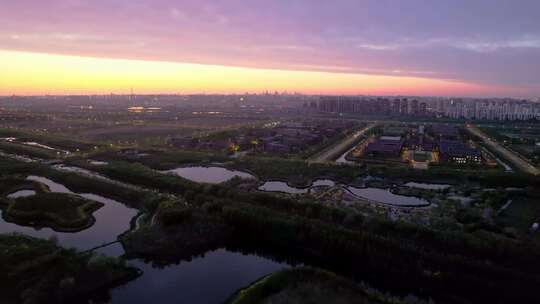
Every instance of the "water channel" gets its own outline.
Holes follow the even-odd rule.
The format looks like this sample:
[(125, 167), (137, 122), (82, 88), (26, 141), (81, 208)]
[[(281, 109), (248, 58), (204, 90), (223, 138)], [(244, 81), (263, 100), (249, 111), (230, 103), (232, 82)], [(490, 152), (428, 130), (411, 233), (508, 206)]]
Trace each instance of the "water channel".
[[(285, 263), (280, 263), (252, 254), (247, 255), (222, 249), (218, 249), (205, 254), (190, 261), (184, 261), (179, 264), (160, 268), (156, 268), (140, 260), (130, 260), (129, 263), (143, 271), (143, 275), (135, 280), (113, 290), (111, 294), (113, 304), (142, 303), (193, 303), (222, 303), (237, 290), (246, 286), (263, 276), (291, 266)], [(82, 231), (74, 233), (56, 232), (49, 228), (37, 228), (21, 226), (6, 222), (0, 218), (0, 233), (7, 233), (16, 232), (31, 236), (46, 239), (55, 236), (59, 244), (65, 247), (72, 247), (82, 250), (87, 250), (116, 240), (117, 236), (129, 230), (132, 218), (136, 216), (137, 210), (131, 209), (116, 201), (94, 194), (82, 194), (74, 193), (63, 185), (43, 177), (30, 175), (27, 179), (47, 185), (51, 192), (75, 194), (90, 200), (101, 202), (106, 205), (94, 213), (96, 220), (94, 225)], [(111, 256), (121, 256), (124, 252), (121, 244), (115, 243), (99, 249), (95, 252)], [(30, 195), (35, 195), (35, 191), (21, 190), (11, 194), (12, 198)]]
[[(87, 250), (116, 240), (117, 236), (130, 229), (130, 220), (137, 214), (137, 210), (126, 207), (123, 203), (94, 194), (85, 193), (87, 194), (77, 194), (87, 199), (103, 203), (103, 207), (96, 211), (93, 215), (97, 221), (90, 227), (82, 231), (74, 233), (68, 232), (57, 232), (47, 227), (39, 228), (23, 226), (7, 222), (0, 218), (0, 233), (6, 233), (16, 232), (35, 237), (47, 239), (54, 235), (58, 239), (58, 243), (63, 246), (69, 248), (73, 247), (82, 250)], [(75, 194), (63, 185), (55, 182), (43, 177), (35, 176), (29, 176), (27, 179), (47, 185), (51, 192)], [(112, 256), (118, 256), (124, 253), (120, 246), (111, 246), (100, 249), (100, 252)]]

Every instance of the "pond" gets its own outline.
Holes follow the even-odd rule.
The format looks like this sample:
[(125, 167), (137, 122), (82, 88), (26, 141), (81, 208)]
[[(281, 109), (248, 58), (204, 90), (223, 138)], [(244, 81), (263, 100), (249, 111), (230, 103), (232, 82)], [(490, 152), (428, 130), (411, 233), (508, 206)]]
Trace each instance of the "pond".
[(33, 190), (20, 190), (7, 195), (8, 198), (14, 199), (23, 197), (27, 197), (35, 195), (37, 193)]
[(138, 260), (128, 262), (143, 271), (143, 275), (134, 281), (112, 291), (112, 304), (151, 303), (169, 304), (186, 303), (194, 304), (223, 303), (235, 292), (262, 277), (269, 274), (290, 267), (287, 265), (254, 255), (247, 255), (220, 249), (207, 253), (201, 257), (175, 265), (159, 269)]
[(231, 170), (221, 167), (216, 167), (193, 166), (189, 167), (182, 167), (170, 170), (160, 172), (165, 173), (174, 174), (179, 176), (196, 182), (203, 183), (207, 183), (216, 184), (225, 182), (235, 177), (238, 177), (246, 179), (255, 179), (254, 176), (246, 172), (235, 170)]
[(316, 187), (332, 187), (336, 184), (333, 180), (325, 179), (318, 179), (313, 182), (309, 187), (301, 188), (294, 187), (290, 186), (285, 182), (281, 181), (268, 181), (258, 187), (258, 190), (269, 192), (279, 192), (293, 194), (302, 194), (310, 192), (311, 188)]
[(332, 180), (326, 179), (320, 179), (315, 181), (314, 181), (311, 186), (312, 187), (318, 187), (322, 186), (331, 187), (335, 186), (336, 183)]
[(109, 163), (105, 161), (89, 160), (88, 159), (88, 163), (92, 165), (100, 166), (104, 166), (109, 164)]
[(415, 188), (429, 190), (442, 190), (447, 189), (451, 187), (452, 186), (448, 184), (444, 184), (424, 183), (412, 182), (408, 182), (404, 184), (404, 186), (412, 188)]
[[(116, 240), (117, 236), (130, 229), (130, 220), (137, 214), (137, 210), (129, 208), (117, 201), (94, 194), (76, 194), (87, 199), (103, 203), (105, 205), (93, 214), (96, 219), (94, 225), (82, 231), (74, 233), (57, 232), (49, 228), (38, 228), (22, 226), (6, 222), (0, 217), (0, 233), (7, 233), (16, 232), (32, 236), (42, 238), (48, 238), (54, 235), (58, 240), (59, 244), (65, 247), (73, 247), (82, 250), (86, 250)], [(46, 184), (52, 192), (75, 194), (64, 186), (60, 184), (43, 177), (35, 176), (30, 176), (26, 179)], [(119, 246), (109, 246), (99, 250), (100, 252), (112, 256), (118, 256), (123, 254), (123, 249)]]
[(424, 199), (416, 197), (410, 196), (399, 195), (392, 193), (389, 189), (369, 188), (358, 188), (349, 186), (349, 187), (344, 188), (355, 196), (375, 202), (389, 205), (402, 206), (426, 206), (430, 204), (430, 202)]
[(262, 191), (269, 192), (280, 192), (292, 194), (301, 194), (308, 193), (309, 189), (310, 188), (298, 188), (289, 186), (286, 182), (278, 181), (267, 181), (257, 189)]
[[(155, 268), (141, 260), (133, 260), (128, 262), (143, 271), (143, 275), (135, 280), (111, 291), (111, 304), (136, 303), (222, 303), (238, 290), (264, 276), (292, 266), (285, 263), (281, 263), (251, 254), (247, 255), (223, 249), (219, 249), (176, 265), (160, 268)], [(30, 176), (26, 179), (46, 184), (52, 192), (77, 194), (88, 199), (101, 202), (106, 205), (95, 212), (96, 222), (92, 227), (77, 233), (66, 233), (56, 232), (49, 228), (36, 229), (31, 227), (26, 227), (6, 222), (0, 219), (0, 233), (16, 232), (40, 238), (48, 238), (54, 235), (60, 245), (85, 250), (116, 240), (117, 236), (129, 229), (131, 219), (136, 215), (137, 211), (129, 208), (118, 202), (93, 194), (80, 194), (74, 193), (63, 185), (43, 177), (37, 176)], [(121, 256), (124, 252), (121, 244), (115, 243), (95, 251), (109, 256)]]

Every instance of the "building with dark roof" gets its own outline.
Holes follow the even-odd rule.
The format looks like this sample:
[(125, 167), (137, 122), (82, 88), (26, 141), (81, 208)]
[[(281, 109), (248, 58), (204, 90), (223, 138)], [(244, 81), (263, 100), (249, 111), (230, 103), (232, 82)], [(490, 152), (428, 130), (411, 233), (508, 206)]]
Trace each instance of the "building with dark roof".
[(270, 143), (265, 143), (264, 146), (265, 151), (269, 152), (278, 153), (289, 153), (292, 151), (291, 150), (290, 146), (276, 142), (268, 142)]
[(404, 144), (404, 140), (399, 137), (382, 137), (374, 142), (369, 144), (364, 151), (365, 156), (378, 157), (400, 157)]
[(460, 164), (480, 164), (482, 161), (482, 156), (481, 152), (477, 149), (466, 147), (461, 141), (449, 140), (440, 140), (439, 145), (440, 157), (442, 161), (452, 162)]
[(456, 139), (459, 137), (459, 133), (458, 129), (454, 126), (440, 124), (436, 124), (431, 126), (430, 130), (430, 134), (437, 138), (444, 139)]

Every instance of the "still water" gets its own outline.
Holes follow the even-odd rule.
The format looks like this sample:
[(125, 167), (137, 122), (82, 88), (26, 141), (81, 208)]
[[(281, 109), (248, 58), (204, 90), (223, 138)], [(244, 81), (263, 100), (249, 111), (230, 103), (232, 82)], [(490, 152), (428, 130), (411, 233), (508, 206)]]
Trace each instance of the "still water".
[(317, 187), (322, 186), (331, 187), (335, 186), (336, 183), (332, 180), (326, 179), (320, 179), (315, 181), (314, 181), (311, 186), (312, 187)]
[(412, 188), (415, 188), (429, 190), (442, 190), (447, 189), (451, 187), (451, 185), (447, 184), (442, 184), (424, 183), (412, 182), (408, 182), (404, 184), (404, 186)]
[(166, 173), (171, 173), (190, 180), (201, 183), (207, 183), (216, 184), (220, 183), (225, 182), (235, 177), (238, 177), (246, 179), (254, 179), (254, 176), (246, 172), (235, 170), (231, 170), (221, 167), (213, 167), (195, 166), (190, 167), (182, 167), (171, 170), (163, 171), (161, 172)]
[(309, 188), (298, 188), (289, 186), (286, 182), (278, 181), (267, 181), (257, 189), (259, 190), (269, 192), (280, 192), (292, 194), (301, 194), (309, 192)]
[(33, 190), (20, 190), (7, 195), (8, 198), (14, 199), (23, 197), (27, 197), (35, 195), (37, 193)]
[[(105, 205), (93, 214), (96, 219), (94, 225), (82, 231), (73, 233), (57, 232), (49, 228), (38, 228), (22, 226), (6, 222), (0, 217), (0, 232), (5, 233), (16, 232), (39, 238), (48, 238), (55, 235), (61, 245), (68, 248), (73, 247), (82, 250), (86, 250), (116, 240), (117, 236), (130, 229), (130, 220), (137, 214), (137, 210), (129, 208), (117, 201), (93, 194), (77, 194), (87, 199), (103, 203)], [(76, 194), (64, 186), (60, 184), (43, 177), (35, 176), (30, 176), (26, 179), (39, 182), (48, 186), (52, 192)], [(122, 248), (116, 246), (104, 247), (100, 252), (113, 256), (117, 256), (123, 254)]]
[(336, 184), (334, 181), (327, 179), (318, 179), (312, 183), (309, 187), (304, 188), (300, 188), (289, 186), (288, 183), (281, 181), (268, 181), (258, 187), (258, 190), (269, 192), (279, 192), (293, 194), (302, 194), (307, 193), (314, 187), (332, 187)]
[(112, 304), (150, 303), (169, 304), (188, 303), (192, 304), (223, 303), (237, 290), (246, 286), (263, 276), (290, 267), (287, 265), (254, 255), (246, 255), (239, 253), (221, 249), (204, 254), (204, 257), (199, 257), (187, 262), (159, 269), (138, 260), (129, 262), (140, 269), (145, 273), (141, 277), (112, 291)]
[[(173, 303), (222, 303), (227, 299), (237, 290), (268, 274), (290, 267), (288, 264), (276, 262), (253, 254), (248, 255), (223, 249), (219, 249), (205, 254), (190, 261), (184, 261), (178, 264), (156, 269), (140, 260), (133, 260), (128, 262), (143, 271), (143, 276), (111, 291), (112, 304), (143, 303), (158, 303), (162, 304)], [(74, 247), (81, 250), (89, 249), (116, 240), (117, 236), (126, 231), (130, 228), (130, 220), (137, 214), (136, 210), (128, 208), (119, 202), (93, 194), (80, 194), (74, 193), (63, 185), (40, 176), (30, 176), (26, 179), (46, 184), (52, 192), (75, 194), (96, 201), (101, 202), (106, 205), (94, 213), (96, 221), (92, 227), (77, 233), (56, 232), (49, 228), (43, 228), (39, 229), (21, 226), (0, 220), (0, 233), (16, 232), (40, 238), (48, 238), (54, 235), (58, 240), (59, 244), (65, 247)], [(120, 243), (116, 243), (96, 250), (97, 253), (113, 256), (119, 256), (125, 253)]]
[(372, 201), (390, 205), (403, 206), (426, 206), (430, 204), (427, 200), (421, 198), (410, 196), (398, 195), (391, 192), (387, 189), (371, 188), (358, 188), (350, 186), (346, 188), (349, 192), (358, 197), (367, 199)]

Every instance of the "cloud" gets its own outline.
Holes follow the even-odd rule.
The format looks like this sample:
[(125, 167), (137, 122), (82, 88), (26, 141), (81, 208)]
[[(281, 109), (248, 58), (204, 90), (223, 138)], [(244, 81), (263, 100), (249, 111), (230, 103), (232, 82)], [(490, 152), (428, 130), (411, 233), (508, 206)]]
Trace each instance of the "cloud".
[(464, 0), (442, 1), (343, 0), (325, 1), (301, 0), (231, 0), (227, 1), (189, 0), (47, 1), (29, 0), (7, 1), (0, 0), (3, 8), (0, 12), (0, 46), (5, 49), (142, 59), (275, 68), (298, 69), (428, 77), (432, 77), (505, 86), (537, 86), (540, 81), (540, 0)]
[(402, 47), (398, 45), (388, 44), (359, 44), (354, 47), (361, 49), (364, 49), (380, 51), (395, 50), (402, 48)]
[(540, 49), (540, 38), (538, 39), (530, 39), (514, 40), (494, 42), (462, 42), (456, 45), (456, 47), (477, 52), (493, 52), (498, 51), (502, 49), (518, 49), (525, 48)]
[(439, 48), (443, 47), (448, 48), (457, 48), (477, 52), (494, 52), (503, 49), (514, 49), (527, 48), (540, 49), (540, 38), (529, 38), (515, 39), (504, 41), (492, 41), (477, 39), (473, 39), (465, 40), (451, 37), (449, 38), (443, 38), (420, 40), (405, 39), (401, 42), (377, 43), (379, 44), (360, 43), (355, 45), (356, 48), (369, 50), (382, 51), (391, 51), (415, 48), (423, 48), (427, 49), (432, 48)]

